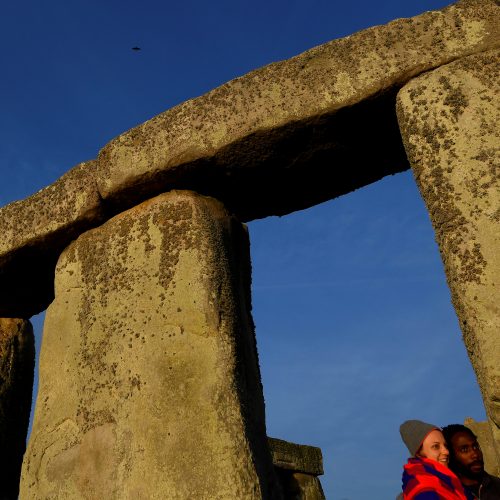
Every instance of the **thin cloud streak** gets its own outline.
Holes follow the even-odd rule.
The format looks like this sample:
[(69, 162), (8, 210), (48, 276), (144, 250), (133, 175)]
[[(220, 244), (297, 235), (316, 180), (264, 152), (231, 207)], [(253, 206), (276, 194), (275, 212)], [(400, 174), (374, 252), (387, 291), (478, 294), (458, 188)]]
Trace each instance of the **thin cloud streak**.
[(435, 282), (436, 278), (435, 275), (420, 275), (409, 278), (392, 277), (376, 278), (378, 279), (369, 278), (363, 278), (323, 282), (295, 283), (289, 283), (263, 284), (253, 285), (252, 289), (257, 292), (269, 290), (278, 290), (312, 288), (323, 288), (336, 287), (343, 288), (347, 286), (368, 285), (375, 287), (385, 288), (389, 284), (405, 283), (409, 284), (414, 283), (420, 283)]

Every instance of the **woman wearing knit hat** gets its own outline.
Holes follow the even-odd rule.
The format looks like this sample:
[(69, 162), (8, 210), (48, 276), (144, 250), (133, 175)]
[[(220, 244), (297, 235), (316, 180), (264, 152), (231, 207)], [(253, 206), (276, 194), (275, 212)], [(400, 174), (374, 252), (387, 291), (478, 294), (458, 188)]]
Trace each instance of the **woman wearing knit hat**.
[(459, 479), (448, 467), (449, 454), (444, 437), (439, 427), (417, 420), (407, 420), (400, 427), (400, 434), (412, 457), (408, 461), (404, 468), (402, 480), (403, 496), (398, 497), (407, 500), (469, 500)]

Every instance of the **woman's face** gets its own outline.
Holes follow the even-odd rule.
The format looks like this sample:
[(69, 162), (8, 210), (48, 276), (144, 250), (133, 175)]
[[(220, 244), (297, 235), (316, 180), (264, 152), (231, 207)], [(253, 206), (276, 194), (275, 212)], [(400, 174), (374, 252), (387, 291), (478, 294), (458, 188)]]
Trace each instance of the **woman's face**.
[(417, 455), (426, 458), (439, 462), (448, 467), (449, 457), (449, 452), (442, 432), (438, 430), (433, 430), (425, 438)]

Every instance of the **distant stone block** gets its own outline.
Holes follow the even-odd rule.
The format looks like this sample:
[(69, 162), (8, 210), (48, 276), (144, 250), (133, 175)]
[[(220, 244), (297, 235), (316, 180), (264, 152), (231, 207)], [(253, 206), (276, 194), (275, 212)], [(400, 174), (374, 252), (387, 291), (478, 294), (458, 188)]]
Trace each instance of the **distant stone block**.
[(269, 437), (268, 441), (274, 465), (281, 468), (318, 476), (324, 474), (323, 468), (322, 453), (320, 448), (306, 445), (302, 445), (274, 438)]
[(321, 449), (316, 447), (298, 444), (274, 438), (268, 438), (268, 441), (274, 466), (282, 488), (283, 494), (283, 498), (287, 500), (324, 500), (325, 496), (318, 476), (323, 474), (323, 466)]

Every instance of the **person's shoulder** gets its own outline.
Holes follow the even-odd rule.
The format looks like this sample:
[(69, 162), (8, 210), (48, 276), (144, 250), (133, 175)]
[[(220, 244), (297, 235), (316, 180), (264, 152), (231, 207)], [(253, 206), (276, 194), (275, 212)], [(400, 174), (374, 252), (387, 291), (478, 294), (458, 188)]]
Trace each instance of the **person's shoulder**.
[(488, 490), (499, 493), (500, 495), (500, 478), (489, 474), (485, 472), (485, 476), (483, 480), (483, 487)]

